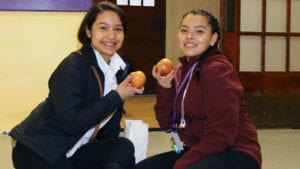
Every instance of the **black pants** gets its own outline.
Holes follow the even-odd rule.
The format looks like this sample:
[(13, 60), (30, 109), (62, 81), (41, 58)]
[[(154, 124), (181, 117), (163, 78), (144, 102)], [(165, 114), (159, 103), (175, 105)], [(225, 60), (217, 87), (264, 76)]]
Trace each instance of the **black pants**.
[[(198, 161), (189, 166), (188, 169), (259, 169), (257, 163), (252, 157), (245, 153), (233, 150), (226, 150), (226, 151), (213, 155), (209, 156)], [(180, 153), (179, 154), (173, 151), (169, 151), (171, 152), (167, 152), (153, 156), (138, 163), (134, 168), (135, 169), (172, 169), (174, 165), (178, 159), (183, 156), (186, 151), (184, 151)]]
[(127, 138), (119, 138), (107, 139), (87, 144), (83, 146), (70, 158), (64, 157), (54, 165), (49, 165), (47, 162), (34, 152), (18, 142), (14, 148), (12, 154), (13, 162), (15, 169), (104, 169), (106, 164), (114, 163), (119, 164), (122, 168), (127, 169), (132, 169), (135, 163), (134, 150), (134, 146)]

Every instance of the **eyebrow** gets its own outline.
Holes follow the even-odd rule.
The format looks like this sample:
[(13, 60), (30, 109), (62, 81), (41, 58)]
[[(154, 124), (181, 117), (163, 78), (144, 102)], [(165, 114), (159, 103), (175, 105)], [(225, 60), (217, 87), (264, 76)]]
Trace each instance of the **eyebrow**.
[[(109, 25), (109, 24), (105, 22), (101, 22), (96, 25)], [(114, 26), (119, 26), (123, 27), (123, 25), (121, 24), (116, 25)]]
[[(202, 28), (207, 29), (207, 27), (206, 26), (198, 25), (200, 26), (195, 26), (192, 28)], [(188, 28), (190, 26), (186, 25), (181, 25), (181, 27), (185, 27)]]

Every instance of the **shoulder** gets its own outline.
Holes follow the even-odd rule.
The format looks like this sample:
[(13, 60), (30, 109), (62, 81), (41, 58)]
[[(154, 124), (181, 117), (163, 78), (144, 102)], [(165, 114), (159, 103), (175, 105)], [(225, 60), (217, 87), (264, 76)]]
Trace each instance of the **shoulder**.
[(97, 63), (96, 57), (92, 47), (89, 45), (83, 45), (79, 50), (71, 52), (61, 63), (62, 64), (66, 64), (72, 66), (82, 66), (89, 65), (91, 64), (96, 65)]
[(52, 81), (54, 79), (60, 79), (64, 81), (68, 79), (81, 78), (79, 79), (85, 78), (86, 74), (90, 68), (89, 69), (89, 65), (85, 60), (80, 54), (76, 52), (73, 52), (71, 53), (61, 61), (52, 74), (51, 77)]
[(207, 58), (206, 59), (202, 66), (200, 70), (202, 79), (205, 79), (205, 81), (217, 81), (230, 80), (239, 81), (238, 73), (236, 71), (234, 67), (231, 63), (225, 56), (221, 54), (216, 54), (218, 55), (213, 55)]
[(221, 71), (230, 70), (234, 71), (234, 68), (232, 64), (224, 55), (220, 54), (214, 54), (216, 55), (212, 55), (205, 59), (205, 60), (201, 68), (202, 69), (206, 71), (210, 71), (217, 70)]
[(68, 55), (68, 56), (64, 58), (58, 66), (58, 69), (62, 68), (63, 69), (72, 69), (70, 70), (76, 69), (74, 70), (83, 68), (85, 67), (88, 67), (88, 63), (85, 61), (84, 57), (77, 52), (73, 52)]
[(69, 55), (62, 60), (61, 64), (72, 64), (70, 65), (75, 64), (79, 64), (84, 63), (84, 59), (83, 56), (78, 52), (76, 51), (69, 54)]

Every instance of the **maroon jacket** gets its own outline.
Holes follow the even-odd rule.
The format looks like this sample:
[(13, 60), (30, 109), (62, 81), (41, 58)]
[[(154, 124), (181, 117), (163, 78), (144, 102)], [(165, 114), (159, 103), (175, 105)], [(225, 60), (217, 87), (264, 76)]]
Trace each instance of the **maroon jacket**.
[[(228, 148), (244, 152), (252, 156), (261, 167), (261, 153), (258, 141), (256, 128), (250, 119), (244, 97), (243, 87), (235, 70), (231, 63), (217, 50), (213, 50), (200, 62), (194, 71), (184, 102), (185, 112), (186, 128), (182, 129), (178, 129), (179, 136), (186, 146), (191, 148), (175, 165), (174, 169), (185, 169), (194, 162), (199, 160), (204, 157), (223, 151)], [(173, 104), (176, 93), (174, 84), (172, 88), (167, 89), (158, 85), (157, 90), (157, 101), (155, 108), (156, 118), (162, 130), (168, 131), (172, 128), (173, 120)], [(177, 79), (182, 80), (188, 69), (198, 58), (190, 58), (188, 63), (185, 56), (180, 59), (182, 65), (178, 70), (176, 74)], [(176, 122), (179, 123), (181, 110), (182, 90), (176, 102)]]

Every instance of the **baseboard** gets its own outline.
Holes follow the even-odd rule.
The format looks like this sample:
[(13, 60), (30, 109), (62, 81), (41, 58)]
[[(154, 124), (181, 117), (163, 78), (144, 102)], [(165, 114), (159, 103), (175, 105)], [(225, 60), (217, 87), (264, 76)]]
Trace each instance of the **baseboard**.
[(300, 123), (295, 123), (292, 128), (293, 129), (300, 129)]

